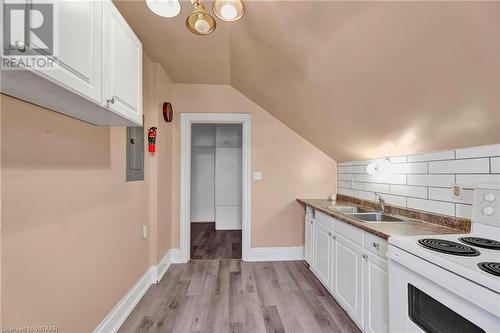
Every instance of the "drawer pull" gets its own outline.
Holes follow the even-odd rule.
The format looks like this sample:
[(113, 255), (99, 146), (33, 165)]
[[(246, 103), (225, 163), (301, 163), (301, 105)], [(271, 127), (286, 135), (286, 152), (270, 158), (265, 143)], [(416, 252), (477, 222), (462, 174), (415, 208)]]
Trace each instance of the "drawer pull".
[(367, 254), (363, 254), (362, 257), (362, 258), (366, 260), (368, 257), (368, 255)]
[(328, 235), (331, 236), (332, 236), (332, 232), (328, 232)]
[(374, 244), (372, 244), (374, 248), (376, 248), (378, 251), (380, 247), (380, 244), (375, 242), (372, 243)]

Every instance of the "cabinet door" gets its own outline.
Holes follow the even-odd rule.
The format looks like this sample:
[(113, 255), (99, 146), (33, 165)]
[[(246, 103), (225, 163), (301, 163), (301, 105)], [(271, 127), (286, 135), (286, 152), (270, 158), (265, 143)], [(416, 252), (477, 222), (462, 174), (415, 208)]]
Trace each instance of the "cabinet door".
[(103, 92), (102, 100), (103, 106), (114, 112), (119, 114), (124, 117), (133, 121), (142, 126), (142, 47), (141, 43), (111, 1), (104, 1), (103, 6)]
[[(55, 70), (37, 71), (38, 74), (99, 104), (101, 103), (102, 42), (102, 2), (97, 0), (85, 1), (69, 1), (53, 0), (48, 2), (53, 3), (54, 37), (58, 39), (53, 41), (55, 46), (54, 52), (58, 65)], [(36, 47), (37, 39), (30, 42)], [(30, 20), (37, 18), (30, 15)]]
[(331, 260), (330, 256), (331, 252), (331, 232), (327, 228), (320, 224), (316, 222), (314, 229), (314, 249), (313, 253), (314, 259), (314, 271), (316, 275), (324, 285), (328, 289), (330, 286), (330, 280), (331, 268), (330, 266)]
[(388, 332), (388, 279), (387, 260), (384, 259), (372, 254), (367, 254), (364, 264), (364, 316), (365, 320), (364, 322), (365, 332), (378, 333)]
[(313, 227), (314, 229), (313, 219), (307, 216), (305, 217), (305, 221), (304, 254), (304, 259), (312, 268), (313, 262), (313, 254), (314, 232)]
[(333, 267), (332, 272), (332, 290), (334, 295), (337, 300), (343, 307), (354, 321), (361, 327), (363, 326), (363, 302), (362, 282), (363, 276), (362, 271), (363, 267), (362, 265), (363, 261), (362, 256), (363, 252), (362, 248), (346, 238), (336, 233), (336, 240), (334, 243), (335, 248), (332, 252), (334, 257), (332, 260)]

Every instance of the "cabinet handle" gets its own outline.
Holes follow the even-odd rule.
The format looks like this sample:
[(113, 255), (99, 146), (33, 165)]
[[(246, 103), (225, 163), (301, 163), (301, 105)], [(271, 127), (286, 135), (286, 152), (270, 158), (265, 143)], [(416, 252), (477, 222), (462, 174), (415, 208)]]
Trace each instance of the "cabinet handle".
[(336, 239), (336, 236), (334, 235), (331, 237), (334, 239)]
[(368, 255), (367, 254), (363, 254), (362, 257), (362, 258), (366, 260), (368, 257)]
[(328, 235), (331, 236), (332, 236), (332, 232), (329, 232)]
[(26, 46), (23, 42), (19, 41), (15, 41), (10, 45), (20, 52), (23, 52), (23, 54), (26, 50)]
[(372, 243), (374, 244), (372, 244), (374, 248), (376, 248), (378, 251), (380, 247), (380, 244), (375, 242)]
[(114, 97), (109, 98), (111, 99), (107, 99), (107, 103), (109, 104), (113, 104), (114, 102)]

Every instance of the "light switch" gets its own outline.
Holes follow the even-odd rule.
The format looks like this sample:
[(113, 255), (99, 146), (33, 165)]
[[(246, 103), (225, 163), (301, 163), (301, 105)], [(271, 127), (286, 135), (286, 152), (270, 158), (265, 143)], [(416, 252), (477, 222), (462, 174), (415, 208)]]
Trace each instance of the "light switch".
[(143, 235), (143, 239), (146, 239), (148, 234), (148, 232), (147, 225), (143, 225), (142, 229)]
[(253, 179), (256, 180), (262, 180), (262, 172), (256, 171), (254, 171), (253, 174)]

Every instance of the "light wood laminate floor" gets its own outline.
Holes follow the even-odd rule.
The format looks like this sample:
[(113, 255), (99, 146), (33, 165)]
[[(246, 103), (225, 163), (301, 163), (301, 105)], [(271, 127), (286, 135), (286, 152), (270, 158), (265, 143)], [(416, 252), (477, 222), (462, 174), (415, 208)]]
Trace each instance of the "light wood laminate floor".
[(307, 333), (320, 332), (359, 332), (357, 327), (310, 271), (304, 263), (300, 261), (251, 263), (234, 260), (204, 260), (172, 265), (159, 283), (150, 287), (146, 294), (125, 322), (119, 332), (177, 332), (181, 333), (194, 332), (211, 332), (215, 333), (236, 332), (303, 332)]

